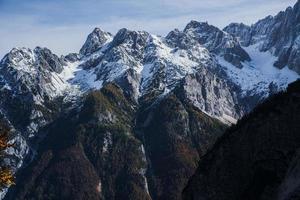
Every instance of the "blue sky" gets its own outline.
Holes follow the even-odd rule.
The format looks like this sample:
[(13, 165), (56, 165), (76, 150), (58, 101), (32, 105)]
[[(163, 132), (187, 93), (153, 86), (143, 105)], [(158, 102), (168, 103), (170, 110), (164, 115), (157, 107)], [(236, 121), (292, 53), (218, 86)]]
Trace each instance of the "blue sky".
[(0, 0), (0, 58), (14, 46), (34, 48), (36, 46), (45, 46), (51, 49), (54, 53), (61, 54), (65, 54), (71, 52), (78, 52), (88, 33), (96, 26), (113, 33), (124, 27), (134, 30), (145, 30), (155, 34), (165, 35), (174, 28), (182, 29), (191, 20), (206, 21), (221, 28), (231, 22), (243, 22), (250, 25), (259, 19), (269, 15), (273, 15), (289, 6), (293, 6), (297, 0)]

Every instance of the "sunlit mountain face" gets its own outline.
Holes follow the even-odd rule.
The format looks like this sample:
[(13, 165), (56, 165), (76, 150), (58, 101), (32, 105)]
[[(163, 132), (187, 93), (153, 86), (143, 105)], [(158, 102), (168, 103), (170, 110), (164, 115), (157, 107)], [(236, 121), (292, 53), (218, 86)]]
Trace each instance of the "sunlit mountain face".
[[(192, 20), (182, 28), (171, 30), (164, 36), (146, 31), (137, 31), (125, 27), (113, 33), (98, 27), (88, 34), (77, 53), (70, 53), (60, 56), (48, 47), (23, 48), (15, 47), (5, 54), (0, 63), (0, 131), (9, 130), (8, 145), (2, 144), (0, 170), (7, 169), (15, 176), (13, 185), (0, 182), (0, 199), (123, 199), (138, 200), (142, 199), (163, 200), (197, 199), (201, 200), (224, 199), (270, 199), (290, 200), (300, 198), (298, 151), (300, 147), (299, 130), (300, 58), (300, 1), (273, 16), (268, 16), (250, 25), (242, 23), (229, 23), (223, 29), (210, 23)], [(232, 1), (222, 9), (235, 9), (236, 3)], [(178, 6), (174, 11), (179, 12), (181, 3), (174, 2), (170, 7)], [(206, 9), (215, 8), (215, 3), (209, 3)], [(10, 3), (3, 3), (3, 8), (10, 8)], [(0, 181), (5, 179), (4, 173), (0, 173)], [(38, 10), (41, 2), (35, 2)]]

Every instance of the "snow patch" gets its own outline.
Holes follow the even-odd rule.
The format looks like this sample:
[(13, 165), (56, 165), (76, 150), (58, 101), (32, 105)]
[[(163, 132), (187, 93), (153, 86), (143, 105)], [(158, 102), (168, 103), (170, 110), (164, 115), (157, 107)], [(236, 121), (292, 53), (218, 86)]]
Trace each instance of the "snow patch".
[(102, 150), (102, 153), (104, 153), (108, 152), (109, 145), (110, 147), (112, 144), (112, 136), (110, 132), (108, 132), (105, 136), (104, 138)]
[[(150, 195), (149, 190), (148, 183), (146, 175), (147, 167), (144, 167), (146, 168), (142, 168), (140, 171), (140, 175), (141, 174), (144, 180), (144, 187), (147, 193)], [(143, 143), (140, 148), (143, 156), (142, 158), (143, 162), (145, 162), (146, 165), (147, 161), (145, 151)]]
[(298, 79), (299, 75), (295, 72), (286, 67), (282, 69), (279, 69), (273, 66), (277, 58), (269, 52), (261, 52), (259, 49), (260, 44), (256, 44), (244, 48), (252, 59), (250, 62), (244, 62), (242, 70), (236, 67), (226, 61), (221, 57), (218, 56), (217, 59), (220, 65), (224, 68), (231, 80), (241, 87), (244, 96), (249, 92), (259, 94), (264, 94), (266, 98), (270, 93), (270, 84), (275, 84), (280, 90), (284, 90), (288, 84)]

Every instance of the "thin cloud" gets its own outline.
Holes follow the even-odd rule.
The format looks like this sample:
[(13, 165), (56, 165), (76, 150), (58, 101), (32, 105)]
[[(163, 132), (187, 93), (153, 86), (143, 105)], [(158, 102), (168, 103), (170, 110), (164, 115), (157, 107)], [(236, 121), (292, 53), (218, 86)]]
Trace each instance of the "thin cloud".
[(84, 1), (78, 0), (54, 0), (50, 1), (40, 0), (0, 0), (0, 57), (16, 46), (24, 46), (32, 48), (36, 46), (45, 46), (49, 48), (54, 52), (58, 54), (65, 54), (71, 52), (78, 52), (88, 33), (96, 26), (113, 33), (124, 27), (134, 30), (145, 30), (155, 34), (165, 35), (170, 31), (175, 28), (183, 29), (186, 24), (191, 20), (206, 21), (221, 28), (231, 22), (242, 22), (250, 24), (268, 15), (273, 15), (289, 6), (295, 5), (296, 0), (225, 0), (157, 0), (150, 1), (138, 0), (88, 0)]

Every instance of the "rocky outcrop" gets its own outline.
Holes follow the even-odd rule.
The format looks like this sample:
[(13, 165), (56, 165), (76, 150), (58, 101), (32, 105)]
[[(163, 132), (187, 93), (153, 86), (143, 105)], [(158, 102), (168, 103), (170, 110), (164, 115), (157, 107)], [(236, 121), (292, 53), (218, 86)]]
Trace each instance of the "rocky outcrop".
[(189, 182), (183, 193), (184, 199), (210, 199), (208, 200), (219, 199), (247, 199), (251, 200), (258, 199), (284, 199), (289, 200), (299, 198), (299, 185), (297, 180), (299, 168), (298, 162), (300, 143), (300, 137), (298, 133), (300, 129), (299, 123), (300, 103), (300, 80), (289, 86), (288, 91), (276, 95), (270, 98), (262, 104), (255, 108), (253, 112), (239, 121), (237, 125), (230, 128), (219, 140), (214, 147), (200, 162), (196, 173)]
[(100, 28), (95, 28), (92, 33), (89, 34), (86, 41), (80, 50), (80, 54), (84, 56), (86, 56), (90, 55), (101, 48), (103, 45), (112, 39), (112, 35), (110, 33), (102, 31)]
[(252, 38), (251, 27), (242, 23), (231, 23), (231, 24), (225, 27), (224, 30), (226, 32), (231, 34), (237, 38), (243, 47), (244, 46), (249, 46), (251, 44), (252, 40)]
[(21, 131), (25, 131), (29, 134), (36, 132), (38, 127), (44, 125), (46, 121), (48, 121), (51, 115), (51, 105), (50, 101), (54, 100), (61, 92), (57, 87), (56, 83), (61, 81), (57, 74), (61, 72), (66, 63), (55, 55), (51, 53), (51, 51), (45, 48), (36, 47), (33, 51), (25, 48), (14, 49), (3, 58), (0, 64), (0, 81), (1, 93), (0, 108), (2, 112), (15, 128)]
[(19, 173), (16, 187), (11, 188), (5, 199), (22, 199), (33, 198), (37, 199), (70, 198), (81, 199), (86, 192), (89, 199), (181, 199), (181, 192), (189, 177), (193, 174), (199, 160), (223, 132), (226, 127), (220, 122), (210, 117), (191, 104), (180, 99), (174, 94), (165, 97), (159, 101), (146, 99), (140, 108), (125, 94), (119, 86), (112, 84), (108, 84), (99, 91), (90, 93), (85, 99), (80, 109), (75, 109), (46, 127), (47, 136), (41, 144), (37, 152), (37, 156), (32, 163)]
[[(137, 107), (142, 106), (143, 99), (152, 96), (151, 104), (161, 99), (176, 88), (179, 88), (186, 76), (207, 68), (210, 72), (212, 80), (226, 78), (218, 75), (213, 76), (218, 65), (211, 53), (192, 38), (189, 39), (195, 43), (182, 48), (172, 44), (164, 38), (155, 36), (143, 31), (131, 31), (127, 29), (121, 29), (111, 41), (108, 40), (93, 50), (88, 55), (70, 54), (60, 58), (44, 48), (37, 48), (33, 50), (23, 48), (19, 49), (13, 49), (1, 62), (1, 106), (0, 110), (18, 132), (16, 141), (22, 145), (21, 151), (25, 152), (19, 159), (20, 164), (24, 160), (31, 162), (34, 155), (41, 155), (34, 153), (42, 140), (48, 140), (43, 137), (49, 133), (47, 125), (61, 115), (65, 115), (74, 107), (78, 107), (83, 96), (87, 95), (92, 91), (114, 82), (121, 87), (125, 97), (131, 101), (131, 107)], [(194, 163), (183, 169), (187, 171), (183, 178), (178, 179), (178, 186), (174, 183), (173, 187), (177, 189), (173, 192), (165, 186), (152, 185), (153, 190), (169, 191), (177, 199), (184, 184), (195, 168)], [(212, 107), (218, 107), (215, 101), (209, 100), (211, 108), (205, 109), (204, 103), (200, 98), (196, 98), (197, 104), (197, 109), (201, 109), (210, 116), (222, 119), (224, 109), (219, 112), (216, 116), (212, 111)], [(219, 92), (225, 88), (216, 89), (221, 85), (216, 84), (213, 90), (206, 91), (208, 97), (213, 97), (214, 91)], [(108, 120), (112, 117), (108, 112), (99, 113), (99, 120)], [(235, 105), (231, 101), (228, 105), (233, 106), (232, 118), (240, 116), (241, 112), (235, 109)], [(194, 95), (192, 85), (188, 85), (183, 89), (189, 91), (189, 98)], [(184, 143), (185, 147), (196, 153), (198, 148), (190, 147), (190, 143)], [(211, 141), (206, 141), (211, 145), (218, 134), (216, 134)], [(87, 40), (89, 44), (93, 43), (90, 35)], [(77, 148), (69, 147), (74, 150), (82, 155)], [(191, 105), (196, 105), (196, 101), (189, 101)], [(174, 161), (183, 164), (183, 160), (177, 161), (175, 156)], [(32, 152), (27, 150), (29, 144)], [(182, 94), (181, 101), (186, 97)], [(139, 158), (145, 160), (145, 155)], [(180, 172), (174, 168), (174, 173)], [(237, 95), (233, 91), (230, 95)], [(210, 148), (207, 144), (204, 149)], [(146, 174), (143, 178), (144, 185)], [(197, 152), (194, 157), (197, 158)]]
[[(33, 50), (22, 48), (15, 48), (3, 58), (0, 64), (0, 119), (4, 119), (11, 128), (11, 135), (10, 142), (15, 144), (7, 150), (8, 157), (3, 161), (12, 168), (14, 173), (25, 164), (24, 163), (30, 162), (32, 154), (34, 156), (33, 144), (33, 140), (40, 140), (43, 136), (43, 134), (38, 135), (39, 130), (58, 116), (63, 103), (62, 98), (57, 97), (62, 93), (56, 87), (56, 80), (61, 81), (57, 75), (66, 65), (65, 61), (53, 54), (48, 49), (39, 47)], [(6, 189), (2, 189), (0, 193), (1, 198), (5, 195)]]
[(195, 21), (191, 21), (184, 30), (185, 33), (189, 35), (196, 40), (202, 45), (206, 47), (210, 51), (217, 54), (222, 56), (227, 61), (231, 63), (237, 67), (242, 68), (242, 62), (251, 60), (249, 56), (245, 50), (241, 47), (237, 39), (231, 35), (218, 29), (218, 28), (208, 24), (209, 23), (202, 23)]
[(124, 96), (121, 89), (114, 85), (108, 85), (100, 91), (102, 92), (94, 92), (88, 95), (85, 100), (82, 107), (79, 111), (74, 110), (68, 115), (57, 120), (47, 128), (48, 132), (47, 136), (43, 141), (38, 150), (38, 155), (32, 163), (17, 177), (18, 187), (12, 189), (6, 197), (8, 199), (26, 199), (30, 198), (41, 199), (80, 199), (84, 198), (93, 199), (150, 199), (145, 183), (144, 170), (146, 164), (143, 158), (142, 144), (139, 140), (135, 139), (132, 126), (134, 109)]
[(226, 126), (219, 121), (212, 118), (204, 113), (187, 101), (181, 100), (179, 94), (174, 93), (168, 95), (162, 99), (149, 105), (147, 98), (144, 101), (143, 106), (139, 111), (136, 132), (137, 130), (137, 137), (143, 141), (148, 162), (147, 177), (149, 189), (152, 199), (172, 199), (181, 200), (181, 191), (196, 168), (200, 157), (204, 155), (207, 151), (222, 134)]
[(251, 110), (249, 106), (249, 108), (245, 105), (243, 105), (242, 101), (239, 96), (239, 88), (235, 88), (235, 86), (229, 82), (225, 81), (215, 74), (219, 74), (217, 72), (213, 72), (206, 69), (201, 70), (203, 71), (190, 75), (186, 76), (179, 87), (183, 95), (183, 99), (187, 100), (197, 107), (202, 111), (219, 120), (226, 124), (235, 124), (238, 119)]
[(51, 72), (61, 73), (63, 70), (63, 66), (67, 65), (66, 64), (63, 60), (59, 58), (48, 49), (46, 48), (36, 47), (34, 50), (35, 55), (38, 62), (37, 64), (41, 66), (45, 69), (47, 69)]
[(299, 28), (300, 24), (300, 1), (297, 1), (294, 7), (290, 7), (273, 17), (269, 16), (259, 21), (251, 26), (251, 27), (234, 23), (224, 28), (224, 32), (225, 31), (235, 36), (240, 38), (240, 40), (244, 46), (248, 46), (257, 43), (261, 43), (260, 48), (261, 51), (270, 51), (279, 58), (273, 65), (281, 69), (286, 66), (300, 74), (299, 56), (300, 48)]
[[(270, 95), (286, 88), (287, 84), (298, 78), (297, 74), (287, 69), (281, 71), (272, 66), (273, 56), (253, 48), (243, 48), (239, 42), (252, 28), (242, 24), (234, 26), (234, 31), (230, 34), (206, 23), (191, 21), (182, 32), (176, 29), (164, 37), (153, 35), (144, 31), (133, 31), (123, 28), (114, 36), (97, 28), (89, 35), (80, 52), (58, 57), (45, 48), (37, 48), (33, 50), (22, 48), (14, 48), (0, 63), (0, 115), (7, 120), (16, 131), (16, 143), (21, 146), (10, 150), (19, 156), (19, 161), (8, 160), (8, 162), (26, 163), (17, 176), (17, 185), (12, 189), (7, 198), (29, 199), (81, 198), (86, 193), (88, 199), (180, 199), (182, 190), (195, 170), (198, 162), (222, 134), (226, 125), (234, 123), (263, 99)], [(244, 38), (243, 45), (256, 44), (265, 40), (264, 36), (270, 32), (272, 16), (257, 23), (254, 29), (256, 37), (251, 34)], [(268, 70), (260, 70), (263, 65)]]
[(71, 53), (65, 56), (64, 55), (64, 59), (67, 61), (65, 62), (69, 62), (73, 63), (80, 60), (80, 55), (77, 53)]

